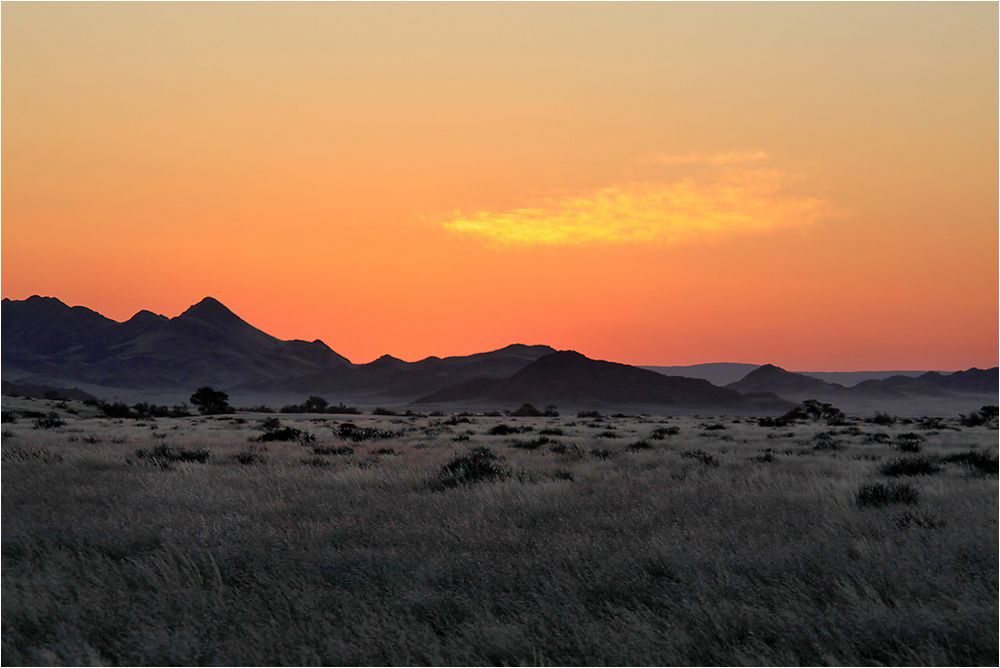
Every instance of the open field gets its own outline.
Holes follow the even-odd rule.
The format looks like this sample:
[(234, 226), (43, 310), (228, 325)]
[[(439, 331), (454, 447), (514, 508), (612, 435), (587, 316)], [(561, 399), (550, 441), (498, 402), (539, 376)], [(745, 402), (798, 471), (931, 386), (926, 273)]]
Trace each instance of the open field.
[[(997, 664), (998, 658), (998, 497), (996, 428), (962, 426), (952, 418), (930, 427), (913, 422), (877, 425), (853, 417), (837, 426), (808, 421), (771, 429), (746, 418), (397, 416), (244, 414), (210, 417), (111, 420), (78, 405), (5, 398), (2, 449), (2, 662), (15, 664)], [(273, 417), (316, 438), (262, 442), (262, 421)], [(54, 412), (66, 424), (39, 427), (23, 411)], [(498, 459), (474, 454), (484, 446)]]

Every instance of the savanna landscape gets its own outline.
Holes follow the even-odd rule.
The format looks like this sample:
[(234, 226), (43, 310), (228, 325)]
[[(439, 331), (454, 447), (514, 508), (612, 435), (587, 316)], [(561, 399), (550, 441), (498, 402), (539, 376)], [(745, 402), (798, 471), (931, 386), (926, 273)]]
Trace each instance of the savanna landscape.
[(44, 2), (0, 2), (0, 665), (475, 666), (1000, 665), (1000, 254), (1000, 2)]
[(3, 660), (16, 664), (459, 665), (744, 664), (987, 665), (997, 662), (997, 429), (995, 409), (944, 418), (847, 417), (821, 410), (798, 410), (789, 418), (577, 414), (530, 417), (460, 413), (362, 414), (238, 413), (187, 417), (109, 418), (92, 403), (3, 398)]

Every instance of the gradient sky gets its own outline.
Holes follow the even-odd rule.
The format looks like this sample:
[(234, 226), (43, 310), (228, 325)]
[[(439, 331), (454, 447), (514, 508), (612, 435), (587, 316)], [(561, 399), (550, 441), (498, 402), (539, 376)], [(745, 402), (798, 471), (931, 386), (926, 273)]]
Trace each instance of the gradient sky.
[(542, 343), (628, 363), (773, 362), (792, 369), (961, 368), (998, 364), (998, 4), (800, 4), (474, 5), (5, 3), (2, 7), (2, 293), (9, 298), (47, 294), (125, 320), (141, 307), (173, 316), (205, 295), (215, 296), (254, 325), (283, 338), (320, 338), (356, 362), (389, 353), (406, 359), (481, 351), (515, 342)]

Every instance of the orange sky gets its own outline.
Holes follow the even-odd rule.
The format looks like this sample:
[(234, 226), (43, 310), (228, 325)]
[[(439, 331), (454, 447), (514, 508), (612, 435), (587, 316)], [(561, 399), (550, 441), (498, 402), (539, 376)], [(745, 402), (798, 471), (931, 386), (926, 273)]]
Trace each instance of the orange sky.
[(794, 369), (960, 368), (998, 364), (997, 4), (810, 4), (472, 5), (5, 3), (2, 8), (2, 293), (9, 298), (48, 294), (123, 320), (142, 307), (173, 316), (205, 295), (216, 296), (248, 321), (282, 338), (319, 338), (359, 363), (388, 352), (406, 359), (481, 351), (514, 342), (543, 343), (629, 363), (772, 362)]

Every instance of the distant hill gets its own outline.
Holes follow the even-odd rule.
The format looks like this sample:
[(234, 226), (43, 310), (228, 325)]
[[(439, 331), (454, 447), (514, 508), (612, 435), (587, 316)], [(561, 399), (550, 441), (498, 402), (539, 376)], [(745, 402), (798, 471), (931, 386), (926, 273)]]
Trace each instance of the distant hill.
[(728, 384), (727, 387), (743, 392), (772, 392), (786, 396), (824, 396), (841, 393), (847, 388), (802, 374), (787, 371), (775, 365), (765, 364), (755, 369), (738, 381)]
[[(762, 365), (741, 363), (722, 362), (675, 366), (643, 366), (643, 368), (667, 375), (701, 378), (720, 386), (728, 385), (741, 379)], [(917, 376), (927, 373), (927, 370), (881, 370), (879, 371), (792, 371), (795, 373), (848, 387), (855, 385), (866, 380), (879, 380), (894, 376)]]
[(787, 371), (769, 363), (758, 368), (726, 387), (743, 392), (771, 392), (786, 398), (796, 400), (815, 398), (831, 401), (842, 408), (856, 412), (872, 412), (877, 409), (894, 410), (911, 414), (937, 414), (971, 409), (984, 404), (996, 404), (1000, 379), (997, 367), (986, 369), (971, 369), (947, 374), (927, 372), (915, 377), (899, 375), (881, 379), (866, 380), (849, 388), (802, 374)]
[(507, 378), (495, 379), (474, 379), (421, 397), (416, 403), (457, 403), (461, 404), (530, 402), (539, 404), (560, 403), (576, 406), (605, 404), (616, 405), (629, 404), (741, 411), (781, 411), (790, 405), (774, 395), (745, 395), (733, 390), (715, 386), (705, 380), (679, 377), (671, 377), (629, 365), (590, 359), (575, 351), (559, 351), (542, 357)]
[(470, 355), (441, 358), (430, 357), (414, 362), (407, 362), (385, 355), (371, 362), (278, 381), (267, 381), (244, 384), (233, 388), (235, 392), (252, 394), (279, 393), (290, 395), (319, 395), (335, 400), (376, 401), (408, 401), (449, 386), (479, 378), (502, 378), (510, 375), (541, 357), (555, 351), (550, 346), (513, 344), (498, 350)]
[[(2, 378), (6, 394), (42, 394), (60, 392), (69, 398), (89, 396), (127, 400), (183, 401), (199, 386), (208, 385), (228, 391), (235, 405), (293, 403), (312, 395), (346, 403), (399, 405), (409, 403), (498, 406), (524, 402), (570, 406), (628, 407), (633, 409), (720, 412), (773, 412), (805, 398), (829, 399), (845, 410), (870, 413), (878, 408), (908, 414), (945, 414), (997, 403), (997, 369), (915, 373), (865, 378), (850, 388), (810, 374), (790, 372), (773, 365), (760, 366), (730, 363), (648, 369), (592, 359), (573, 351), (557, 351), (546, 345), (513, 344), (496, 350), (464, 356), (435, 357), (409, 362), (387, 355), (365, 364), (355, 364), (320, 341), (280, 340), (247, 323), (220, 302), (208, 296), (172, 319), (143, 309), (122, 323), (81, 306), (70, 307), (56, 298), (35, 296), (22, 300), (2, 300)], [(711, 377), (724, 387), (691, 374)], [(662, 373), (670, 369), (682, 370), (675, 376)]]

